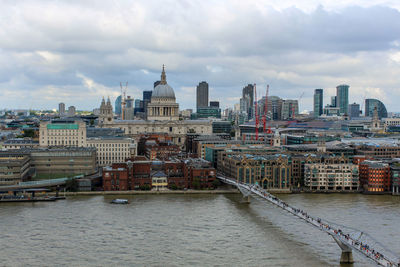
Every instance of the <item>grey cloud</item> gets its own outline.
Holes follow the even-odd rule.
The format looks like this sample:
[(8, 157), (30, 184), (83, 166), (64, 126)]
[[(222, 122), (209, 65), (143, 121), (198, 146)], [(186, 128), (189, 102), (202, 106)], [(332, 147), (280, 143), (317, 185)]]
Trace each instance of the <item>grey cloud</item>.
[[(19, 97), (11, 94), (29, 90), (32, 101), (37, 101), (35, 107), (55, 107), (58, 101), (56, 92), (45, 102), (33, 92), (50, 93), (52, 89), (60, 92), (60, 100), (76, 101), (84, 108), (92, 108), (98, 105), (101, 95), (88, 94), (86, 101), (81, 101), (79, 93), (86, 90), (77, 72), (105, 87), (99, 93), (107, 89), (116, 93), (120, 81), (129, 80), (136, 97), (141, 97), (139, 89), (151, 89), (153, 82), (159, 78), (161, 65), (166, 64), (169, 83), (174, 86), (178, 100), (182, 107), (193, 107), (193, 102), (182, 88), (196, 86), (199, 81), (207, 80), (215, 90), (210, 98), (224, 100), (225, 93), (240, 95), (241, 88), (248, 83), (271, 84), (271, 89), (278, 90), (282, 97), (298, 97), (299, 89), (310, 92), (317, 87), (333, 87), (342, 82), (351, 83), (354, 95), (360, 95), (363, 87), (388, 88), (388, 96), (400, 86), (396, 79), (400, 73), (399, 64), (390, 61), (390, 54), (398, 49), (395, 44), (400, 41), (400, 14), (398, 10), (385, 6), (359, 7), (348, 7), (340, 10), (328, 11), (320, 7), (309, 14), (296, 8), (288, 8), (280, 11), (267, 7), (262, 10), (250, 4), (246, 6), (217, 1), (119, 1), (111, 2), (89, 1), (69, 2), (25, 1), (15, 4), (12, 0), (0, 3), (0, 60), (7, 63), (0, 65), (0, 90), (7, 91), (8, 100), (0, 99), (0, 106), (12, 107)], [(233, 98), (222, 106), (233, 104)], [(142, 69), (148, 70), (148, 74), (143, 73)]]

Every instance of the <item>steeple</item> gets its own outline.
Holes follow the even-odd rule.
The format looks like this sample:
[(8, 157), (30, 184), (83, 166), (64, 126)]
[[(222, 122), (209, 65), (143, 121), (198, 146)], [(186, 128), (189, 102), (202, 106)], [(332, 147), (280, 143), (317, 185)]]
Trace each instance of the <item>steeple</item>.
[(111, 105), (110, 97), (108, 97), (107, 101), (107, 105)]
[(167, 84), (166, 80), (165, 67), (163, 63), (162, 73), (161, 76), (161, 80), (160, 84)]

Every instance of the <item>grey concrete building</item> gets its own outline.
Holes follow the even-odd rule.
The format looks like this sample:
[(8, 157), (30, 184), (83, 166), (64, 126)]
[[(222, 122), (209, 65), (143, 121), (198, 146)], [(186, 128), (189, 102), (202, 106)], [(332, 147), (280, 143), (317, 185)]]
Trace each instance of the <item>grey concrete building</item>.
[(209, 86), (207, 82), (203, 81), (198, 84), (196, 91), (196, 108), (207, 107), (208, 107), (209, 93)]

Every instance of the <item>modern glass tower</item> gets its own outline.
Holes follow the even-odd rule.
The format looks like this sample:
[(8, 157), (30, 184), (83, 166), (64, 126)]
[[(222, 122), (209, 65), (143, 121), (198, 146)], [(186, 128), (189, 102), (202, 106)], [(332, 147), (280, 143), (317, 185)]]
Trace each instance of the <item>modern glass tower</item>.
[(323, 112), (323, 89), (315, 89), (314, 96), (314, 117), (319, 117)]
[(387, 116), (387, 110), (385, 106), (380, 100), (374, 99), (366, 99), (365, 102), (365, 116), (368, 117), (373, 117), (374, 108), (377, 107), (377, 108), (379, 119), (388, 117)]
[(344, 85), (339, 85), (335, 88), (337, 89), (336, 92), (337, 92), (336, 97), (336, 108), (337, 106), (340, 110), (339, 111), (341, 115), (347, 114), (348, 110), (349, 100), (349, 85), (342, 84)]
[(121, 115), (121, 95), (120, 95), (116, 98), (115, 103), (115, 114), (120, 115)]

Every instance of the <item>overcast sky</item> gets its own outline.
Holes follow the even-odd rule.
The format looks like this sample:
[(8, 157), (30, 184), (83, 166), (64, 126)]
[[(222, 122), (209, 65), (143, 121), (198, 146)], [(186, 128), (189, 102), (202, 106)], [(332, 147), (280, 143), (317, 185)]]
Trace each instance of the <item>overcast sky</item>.
[(270, 95), (277, 95), (283, 98), (298, 98), (304, 91), (304, 96), (300, 103), (300, 110), (311, 110), (314, 88), (323, 88), (325, 104), (335, 92), (335, 86), (345, 83), (350, 85), (350, 101), (361, 103), (365, 97), (378, 98), (385, 103), (389, 111), (400, 111), (400, 1), (368, 0), (271, 0), (265, 1), (221, 0), (105, 1), (91, 0), (69, 1), (29, 1), (1, 0), (0, 5), (0, 108), (15, 108), (54, 109), (62, 101), (68, 106), (73, 105), (79, 110), (91, 110), (99, 106), (102, 96), (110, 96), (113, 102), (120, 91), (119, 83), (129, 81), (128, 94), (135, 98), (142, 98), (142, 91), (152, 89), (154, 81), (159, 80), (162, 64), (166, 65), (167, 81), (173, 88), (181, 109), (195, 107), (195, 87), (201, 81), (206, 80), (210, 86), (210, 100), (219, 100), (222, 107), (232, 106), (240, 100), (242, 87), (249, 83), (256, 83), (258, 90), (265, 94), (266, 85), (270, 84)]

